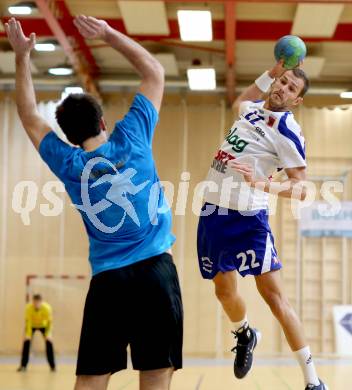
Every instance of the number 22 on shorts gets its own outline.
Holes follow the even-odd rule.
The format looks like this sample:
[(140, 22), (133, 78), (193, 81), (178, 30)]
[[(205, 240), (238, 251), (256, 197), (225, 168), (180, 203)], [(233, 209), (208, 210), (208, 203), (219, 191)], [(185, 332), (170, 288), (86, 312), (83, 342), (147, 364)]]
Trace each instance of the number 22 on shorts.
[(250, 249), (245, 252), (240, 252), (242, 253), (237, 254), (236, 258), (241, 259), (241, 265), (239, 268), (239, 272), (247, 271), (250, 268), (255, 268), (260, 266), (260, 262), (256, 262), (256, 255), (255, 251)]

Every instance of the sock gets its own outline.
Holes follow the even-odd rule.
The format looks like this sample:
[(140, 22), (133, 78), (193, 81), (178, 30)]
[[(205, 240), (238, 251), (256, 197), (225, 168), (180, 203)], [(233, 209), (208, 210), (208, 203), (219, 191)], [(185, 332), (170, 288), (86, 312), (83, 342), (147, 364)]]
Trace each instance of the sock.
[(310, 346), (306, 346), (306, 347), (294, 352), (294, 354), (302, 370), (304, 375), (305, 385), (312, 384), (316, 386), (320, 385), (319, 384), (319, 380), (316, 371), (315, 367), (310, 350)]
[(244, 329), (248, 327), (248, 320), (246, 315), (243, 320), (237, 322), (233, 322), (233, 331), (241, 333)]
[(233, 331), (236, 332), (238, 340), (242, 343), (245, 343), (250, 341), (252, 336), (252, 334), (250, 330), (249, 329), (249, 325), (248, 320), (246, 315), (243, 320), (237, 322), (233, 322)]

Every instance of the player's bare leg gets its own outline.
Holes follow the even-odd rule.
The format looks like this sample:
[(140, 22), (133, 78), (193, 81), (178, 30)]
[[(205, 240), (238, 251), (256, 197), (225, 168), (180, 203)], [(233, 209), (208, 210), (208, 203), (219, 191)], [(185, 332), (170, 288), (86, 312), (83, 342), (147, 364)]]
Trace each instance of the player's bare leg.
[(259, 333), (254, 329), (250, 328), (247, 320), (245, 303), (241, 296), (238, 294), (236, 274), (235, 271), (221, 273), (219, 271), (212, 281), (215, 283), (215, 293), (224, 310), (233, 324), (233, 332), (237, 340), (237, 344), (232, 351), (237, 353), (234, 364), (234, 372), (236, 377), (240, 379), (244, 378), (251, 368), (253, 359), (253, 351), (257, 344)]
[(143, 371), (140, 371), (140, 390), (167, 390), (170, 388), (171, 380), (174, 369), (172, 368), (167, 368), (163, 369)]
[(269, 272), (255, 277), (258, 290), (263, 298), (269, 306), (272, 312), (279, 322), (284, 332), (289, 345), (300, 365), (302, 369), (307, 387), (305, 389), (325, 389), (319, 379), (317, 375), (311, 354), (305, 338), (302, 324), (285, 294), (283, 288), (281, 272), (277, 271)]
[(220, 272), (214, 277), (213, 281), (215, 285), (215, 293), (223, 308), (229, 318), (231, 322), (239, 322), (246, 318), (246, 309), (245, 302), (239, 294), (238, 295), (236, 274), (234, 270), (230, 272), (222, 273)]
[(105, 374), (107, 375), (81, 375), (77, 376), (76, 383), (74, 389), (75, 390), (106, 390), (109, 382), (110, 374)]
[(289, 345), (293, 351), (303, 348), (306, 344), (303, 327), (299, 319), (292, 306), (285, 295), (283, 290), (281, 276), (281, 272), (279, 271), (269, 272), (255, 277), (258, 290), (263, 298), (269, 306), (274, 315), (280, 323), (284, 332)]

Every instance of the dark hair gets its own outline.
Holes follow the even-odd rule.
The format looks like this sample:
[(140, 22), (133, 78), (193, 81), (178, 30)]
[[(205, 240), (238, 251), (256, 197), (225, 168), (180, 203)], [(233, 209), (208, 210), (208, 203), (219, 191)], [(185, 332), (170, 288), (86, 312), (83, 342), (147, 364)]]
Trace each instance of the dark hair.
[(39, 294), (34, 294), (33, 296), (33, 300), (38, 300), (36, 301), (41, 300), (42, 300), (42, 296)]
[(91, 96), (87, 94), (71, 94), (56, 108), (56, 118), (58, 123), (69, 141), (73, 144), (82, 146), (83, 142), (89, 138), (97, 136), (100, 132), (100, 121), (103, 114), (102, 109), (98, 102)]
[(304, 85), (298, 96), (301, 97), (302, 97), (305, 95), (309, 88), (310, 84), (310, 82), (306, 74), (302, 69), (298, 68), (293, 68), (292, 71), (295, 77), (302, 79), (304, 81)]

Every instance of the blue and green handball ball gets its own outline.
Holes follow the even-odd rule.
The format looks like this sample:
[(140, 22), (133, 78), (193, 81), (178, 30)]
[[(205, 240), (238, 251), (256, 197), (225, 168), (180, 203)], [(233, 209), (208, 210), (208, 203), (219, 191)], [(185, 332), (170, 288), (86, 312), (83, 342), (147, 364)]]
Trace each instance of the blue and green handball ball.
[(305, 58), (307, 50), (305, 44), (302, 39), (297, 36), (291, 35), (286, 35), (279, 39), (276, 44), (274, 50), (274, 54), (277, 61), (282, 60), (283, 58), (284, 62), (283, 66), (287, 69), (292, 69), (299, 65), (300, 62)]

